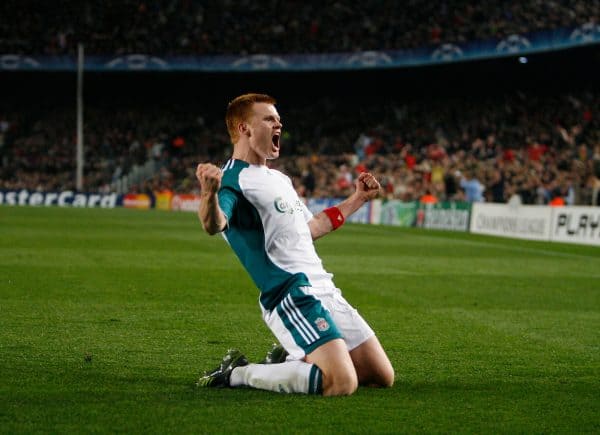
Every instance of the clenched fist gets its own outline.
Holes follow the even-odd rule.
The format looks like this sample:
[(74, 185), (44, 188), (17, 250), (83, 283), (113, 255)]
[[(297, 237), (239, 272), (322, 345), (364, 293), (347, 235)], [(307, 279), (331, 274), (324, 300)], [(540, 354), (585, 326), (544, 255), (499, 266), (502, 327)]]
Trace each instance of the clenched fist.
[(201, 190), (201, 195), (211, 195), (217, 193), (221, 185), (222, 173), (219, 167), (209, 163), (202, 163), (197, 166), (196, 172), (196, 176), (200, 184)]
[(379, 183), (375, 177), (370, 173), (365, 172), (360, 174), (356, 181), (356, 189), (357, 193), (361, 195), (364, 200), (368, 201), (376, 198), (379, 193), (381, 187)]

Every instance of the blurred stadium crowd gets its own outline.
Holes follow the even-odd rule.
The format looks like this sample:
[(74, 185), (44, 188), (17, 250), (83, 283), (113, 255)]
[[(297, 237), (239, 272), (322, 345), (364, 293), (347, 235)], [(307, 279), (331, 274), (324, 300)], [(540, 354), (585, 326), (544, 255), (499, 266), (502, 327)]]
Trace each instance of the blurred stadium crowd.
[[(271, 163), (291, 176), (299, 192), (306, 197), (345, 196), (352, 188), (352, 181), (361, 170), (370, 170), (381, 180), (386, 197), (409, 201), (433, 197), (440, 200), (582, 204), (600, 205), (600, 92), (595, 90), (554, 93), (516, 92), (484, 96), (419, 98), (402, 99), (378, 96), (366, 100), (325, 97), (280, 109), (284, 123), (282, 157)], [(59, 14), (50, 3), (26, 0), (0, 2), (0, 29), (0, 53), (62, 55), (75, 53), (77, 42), (84, 42), (87, 54), (112, 55), (131, 53), (182, 55), (278, 53), (311, 53), (406, 49), (448, 42), (464, 42), (579, 25), (599, 20), (600, 0), (525, 0), (521, 2), (451, 0), (436, 2), (422, 0), (345, 2), (281, 1), (104, 0), (61, 2)], [(133, 100), (115, 104), (109, 92), (103, 101), (85, 105), (86, 191), (108, 191), (133, 168), (151, 162), (157, 171), (153, 177), (131, 187), (136, 192), (169, 190), (185, 193), (198, 192), (193, 169), (201, 161), (225, 162), (231, 152), (221, 109), (189, 102), (145, 103)], [(0, 99), (0, 189), (62, 190), (75, 188), (75, 115), (73, 107), (52, 102), (22, 103)]]
[(579, 25), (599, 21), (600, 0), (525, 0), (518, 2), (495, 0), (476, 2), (465, 0), (432, 1), (428, 0), (365, 0), (358, 2), (331, 1), (325, 2), (290, 0), (253, 1), (211, 0), (200, 1), (184, 0), (120, 0), (64, 1), (59, 4), (32, 0), (0, 1), (0, 17), (9, 18), (0, 20), (0, 53), (61, 55), (75, 53), (78, 41), (85, 43), (87, 54), (114, 55), (136, 53), (168, 55), (345, 52), (354, 51), (405, 49), (443, 43), (455, 43), (492, 38), (503, 38), (510, 35)]
[[(440, 200), (492, 201), (497, 202), (517, 201), (528, 204), (545, 204), (557, 201), (569, 204), (600, 204), (600, 94), (591, 92), (570, 93), (552, 97), (531, 93), (515, 92), (498, 96), (442, 98), (431, 100), (354, 101), (350, 104), (339, 99), (325, 97), (310, 104), (280, 109), (284, 124), (281, 158), (272, 162), (272, 166), (281, 169), (291, 176), (299, 192), (306, 197), (345, 196), (352, 188), (352, 181), (360, 171), (369, 170), (381, 180), (387, 198), (417, 200), (428, 194)], [(217, 111), (191, 105), (120, 106), (118, 111), (108, 104), (86, 109), (86, 190), (109, 191), (112, 183), (135, 166), (151, 160), (158, 169), (155, 176), (131, 188), (135, 193), (169, 190), (182, 193), (198, 193), (194, 167), (201, 161), (225, 162), (231, 152), (221, 108)], [(75, 115), (72, 108), (32, 110), (0, 112), (0, 189), (58, 190), (74, 189)]]

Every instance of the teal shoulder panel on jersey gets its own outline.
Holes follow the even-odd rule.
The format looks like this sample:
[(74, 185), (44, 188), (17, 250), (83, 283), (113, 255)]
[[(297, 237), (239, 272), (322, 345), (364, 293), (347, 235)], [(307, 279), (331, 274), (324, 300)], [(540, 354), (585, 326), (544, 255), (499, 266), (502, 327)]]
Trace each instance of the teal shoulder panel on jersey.
[(222, 173), (221, 188), (228, 188), (234, 191), (241, 192), (241, 188), (239, 184), (239, 175), (241, 171), (249, 166), (249, 164), (245, 162), (240, 160), (230, 159), (226, 164), (221, 167)]
[(244, 162), (235, 160), (227, 163), (223, 168), (222, 186), (219, 192), (219, 204), (223, 211), (228, 217), (228, 225), (224, 232), (225, 237), (239, 259), (261, 292), (260, 301), (264, 308), (270, 310), (274, 308), (292, 287), (310, 285), (308, 278), (302, 273), (293, 274), (282, 269), (273, 263), (266, 252), (264, 228), (258, 211), (245, 196), (239, 182), (240, 173), (250, 165)]
[(219, 206), (228, 219), (228, 223), (233, 214), (233, 210), (237, 207), (238, 201), (242, 194), (241, 188), (239, 184), (239, 175), (241, 170), (249, 166), (249, 164), (245, 162), (233, 159), (231, 159), (221, 168), (223, 173), (221, 183), (221, 187), (218, 193)]

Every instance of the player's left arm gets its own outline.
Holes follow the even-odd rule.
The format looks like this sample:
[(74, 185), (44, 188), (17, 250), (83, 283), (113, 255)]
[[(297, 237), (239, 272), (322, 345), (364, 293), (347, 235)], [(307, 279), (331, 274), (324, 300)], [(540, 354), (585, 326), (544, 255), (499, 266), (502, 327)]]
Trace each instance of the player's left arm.
[(369, 173), (361, 173), (355, 182), (356, 191), (345, 200), (333, 207), (331, 207), (315, 215), (308, 223), (311, 233), (312, 239), (315, 240), (331, 232), (336, 229), (344, 223), (345, 219), (362, 207), (365, 203), (377, 197), (381, 188), (379, 183), (373, 175)]

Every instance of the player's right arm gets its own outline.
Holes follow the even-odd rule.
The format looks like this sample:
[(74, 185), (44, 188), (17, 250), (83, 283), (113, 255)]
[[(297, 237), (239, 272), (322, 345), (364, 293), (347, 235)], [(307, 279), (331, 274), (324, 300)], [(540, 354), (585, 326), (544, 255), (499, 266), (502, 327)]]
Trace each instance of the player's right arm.
[(198, 210), (198, 215), (204, 229), (208, 234), (213, 235), (224, 230), (227, 224), (227, 219), (219, 205), (218, 192), (221, 185), (222, 173), (218, 167), (209, 163), (197, 165), (196, 176), (200, 184), (201, 190), (201, 195), (200, 204)]

